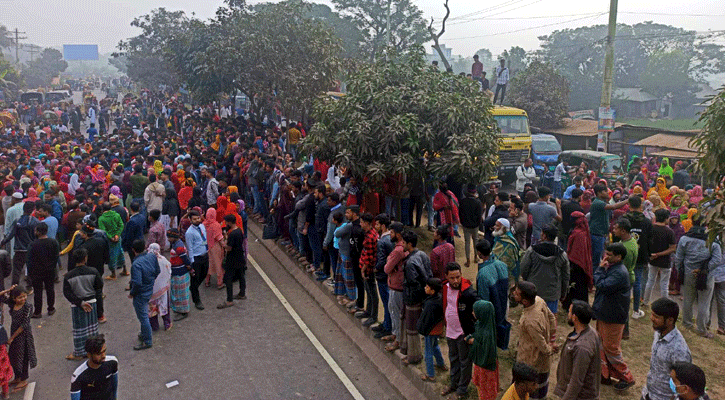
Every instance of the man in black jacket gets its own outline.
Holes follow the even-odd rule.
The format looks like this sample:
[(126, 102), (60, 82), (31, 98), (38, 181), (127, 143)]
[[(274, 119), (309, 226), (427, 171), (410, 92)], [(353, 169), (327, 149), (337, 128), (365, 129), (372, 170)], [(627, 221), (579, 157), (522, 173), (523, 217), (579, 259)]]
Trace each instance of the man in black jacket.
[(76, 260), (76, 267), (68, 272), (63, 279), (63, 293), (65, 297), (71, 304), (71, 310), (73, 327), (74, 352), (65, 358), (71, 360), (79, 360), (85, 358), (86, 354), (84, 349), (86, 338), (93, 335), (98, 334), (98, 315), (103, 315), (103, 280), (97, 270), (86, 265), (89, 253), (85, 248), (74, 250), (73, 256)]
[(352, 226), (350, 241), (350, 255), (353, 267), (354, 279), (357, 290), (357, 300), (354, 307), (351, 308), (351, 313), (364, 310), (365, 300), (365, 293), (364, 282), (361, 271), (359, 261), (362, 250), (364, 238), (365, 234), (360, 224), (360, 209), (358, 205), (352, 205), (347, 207), (346, 212), (346, 218)]
[(509, 215), (508, 205), (509, 197), (508, 193), (498, 193), (494, 201), (494, 210), (490, 216), (483, 221), (483, 230), (486, 240), (493, 244), (493, 228), (497, 220), (500, 218), (508, 219)]
[[(104, 265), (110, 260), (109, 251), (109, 245), (107, 240), (95, 234), (94, 235), (95, 229), (91, 224), (87, 224), (80, 230), (79, 234), (84, 241), (79, 248), (86, 249), (89, 255), (94, 255), (88, 259), (88, 266), (96, 269), (101, 276), (104, 270)], [(106, 321), (100, 306), (98, 312), (98, 320), (102, 323)], [(75, 258), (75, 250), (74, 252), (74, 260)], [(75, 260), (76, 264), (79, 260)]]
[(36, 239), (30, 245), (28, 249), (27, 256), (28, 274), (31, 279), (35, 295), (34, 300), (35, 313), (31, 318), (41, 318), (43, 298), (43, 289), (45, 289), (48, 304), (48, 315), (53, 315), (56, 311), (54, 306), (55, 302), (55, 297), (54, 284), (56, 272), (56, 265), (58, 264), (60, 247), (56, 239), (48, 237), (48, 224), (41, 222), (35, 226), (35, 233)]
[[(477, 197), (476, 185), (468, 184), (464, 198), (459, 201), (459, 215), (464, 234), (464, 242), (466, 258), (465, 267), (470, 267), (470, 255), (471, 247), (474, 247), (478, 238), (479, 227), (482, 221), (483, 210), (483, 206), (481, 202)], [(474, 249), (474, 264), (477, 263), (475, 251)]]
[(449, 349), (450, 373), (450, 386), (442, 392), (443, 396), (456, 392), (459, 396), (463, 396), (467, 393), (472, 373), (472, 361), (468, 355), (470, 346), (465, 339), (467, 335), (475, 333), (475, 323), (473, 315), (473, 305), (479, 297), (476, 291), (468, 280), (461, 275), (461, 267), (456, 263), (449, 263), (446, 268), (446, 276), (447, 282), (443, 285), (442, 294), (443, 308), (446, 319), (446, 337)]
[[(19, 284), (21, 274), (27, 258), (27, 251), (30, 245), (35, 239), (35, 228), (39, 222), (36, 218), (31, 215), (35, 209), (35, 204), (29, 201), (23, 204), (23, 214), (13, 226), (10, 232), (3, 240), (0, 244), (0, 247), (4, 247), (8, 242), (14, 238), (14, 250), (12, 276), (12, 285)], [(30, 277), (28, 278), (29, 286), (31, 283)]]

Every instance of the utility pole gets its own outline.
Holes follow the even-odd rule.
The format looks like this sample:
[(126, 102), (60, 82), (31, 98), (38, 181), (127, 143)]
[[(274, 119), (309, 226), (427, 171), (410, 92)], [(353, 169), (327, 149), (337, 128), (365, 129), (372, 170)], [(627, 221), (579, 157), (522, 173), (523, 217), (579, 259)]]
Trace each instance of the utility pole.
[(29, 51), (31, 58), (31, 62), (34, 61), (34, 55), (41, 52), (40, 51), (41, 47), (36, 45), (29, 45)]
[[(608, 33), (605, 52), (605, 65), (603, 83), (600, 105), (600, 116), (599, 114), (600, 129), (597, 148), (605, 151), (609, 148), (607, 146), (609, 129), (601, 129), (603, 120), (611, 120), (611, 129), (614, 129), (614, 115), (610, 111), (613, 80), (614, 54), (614, 42), (616, 34), (616, 24), (618, 0), (610, 0), (610, 7), (608, 27)], [(604, 119), (601, 114), (603, 109), (607, 111)]]
[(18, 35), (23, 34), (27, 34), (24, 32), (19, 32), (18, 28), (17, 27), (14, 31), (15, 35), (15, 40), (16, 60), (16, 64), (19, 64), (19, 49), (20, 47), (19, 40), (23, 40), (28, 38), (26, 37), (21, 37)]

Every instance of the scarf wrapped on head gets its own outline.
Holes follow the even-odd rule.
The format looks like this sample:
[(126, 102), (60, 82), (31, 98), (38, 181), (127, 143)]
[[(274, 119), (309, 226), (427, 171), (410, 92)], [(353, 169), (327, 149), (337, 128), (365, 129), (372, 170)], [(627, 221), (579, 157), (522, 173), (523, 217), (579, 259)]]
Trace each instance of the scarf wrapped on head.
[(574, 226), (570, 233), (567, 244), (567, 254), (571, 262), (579, 266), (587, 274), (587, 284), (589, 289), (592, 289), (593, 279), (593, 272), (591, 252), (592, 250), (591, 236), (587, 219), (583, 213), (579, 211), (575, 211), (570, 215), (574, 220)]

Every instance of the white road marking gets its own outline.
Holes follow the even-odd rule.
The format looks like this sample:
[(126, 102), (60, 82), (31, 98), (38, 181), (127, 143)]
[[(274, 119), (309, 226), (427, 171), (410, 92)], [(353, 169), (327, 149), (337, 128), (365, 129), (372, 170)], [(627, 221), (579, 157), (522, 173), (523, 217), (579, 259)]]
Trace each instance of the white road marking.
[(36, 382), (29, 382), (25, 390), (23, 400), (32, 400), (34, 396), (34, 393)]
[(355, 400), (365, 400), (363, 396), (357, 389), (348, 377), (315, 336), (289, 303), (285, 297), (253, 258), (249, 255), (248, 259), (262, 278), (272, 291), (316, 349), (338, 377)]

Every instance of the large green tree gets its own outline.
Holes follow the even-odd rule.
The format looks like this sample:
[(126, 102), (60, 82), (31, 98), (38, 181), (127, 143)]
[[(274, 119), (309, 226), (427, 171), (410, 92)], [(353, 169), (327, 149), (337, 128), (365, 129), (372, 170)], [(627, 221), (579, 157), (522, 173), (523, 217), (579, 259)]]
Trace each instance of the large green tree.
[[(667, 25), (646, 22), (632, 25), (618, 24), (615, 42), (615, 51), (614, 86), (619, 87), (642, 87), (641, 77), (645, 74), (650, 58), (655, 55), (679, 50), (689, 61), (686, 71), (689, 76), (698, 81), (710, 74), (725, 72), (725, 47), (705, 40), (709, 35), (704, 35)], [(598, 107), (602, 85), (602, 77), (607, 29), (606, 25), (590, 26), (556, 31), (548, 35), (539, 37), (542, 49), (537, 54), (552, 64), (572, 83), (570, 94), (570, 109), (590, 109)], [(662, 76), (659, 80), (664, 84), (666, 79)]]
[(170, 39), (183, 35), (188, 27), (189, 19), (183, 11), (170, 11), (164, 8), (158, 8), (143, 16), (134, 19), (131, 24), (134, 28), (141, 28), (142, 34), (120, 42), (118, 46), (119, 50), (114, 56), (119, 57), (124, 56), (128, 76), (133, 80), (149, 87), (156, 88), (160, 85), (169, 85), (176, 88), (180, 83), (179, 73), (168, 57), (170, 52), (175, 51), (169, 47)]
[(569, 85), (566, 79), (555, 70), (551, 64), (538, 61), (533, 61), (527, 68), (522, 70), (510, 81), (507, 97), (512, 106), (527, 110), (531, 125), (541, 128), (555, 128), (563, 125), (563, 118), (567, 115), (568, 107)]
[[(350, 16), (364, 36), (364, 52), (370, 59), (374, 59), (379, 52), (383, 51), (386, 47), (391, 46), (400, 51), (407, 49), (412, 46), (424, 43), (430, 39), (423, 16), (422, 11), (410, 0), (331, 0), (336, 8), (344, 15)], [(390, 43), (386, 43), (388, 14), (390, 9)]]
[(698, 89), (696, 82), (690, 75), (688, 71), (690, 63), (689, 57), (681, 50), (675, 50), (671, 51), (661, 51), (653, 54), (649, 57), (647, 66), (640, 78), (640, 83), (642, 88), (656, 96), (662, 98), (668, 95), (674, 104), (678, 106), (676, 109), (691, 106), (695, 101), (695, 93)]
[(33, 61), (28, 63), (26, 68), (22, 72), (28, 87), (34, 88), (46, 86), (51, 84), (53, 78), (56, 77), (67, 69), (68, 63), (64, 60), (60, 51), (56, 49), (46, 48), (40, 53), (39, 57)]
[(303, 149), (348, 169), (357, 177), (362, 177), (372, 184), (378, 184), (388, 177), (397, 176), (404, 178), (453, 175), (469, 180), (481, 181), (495, 174), (495, 161), (498, 150), (499, 139), (492, 116), (490, 100), (478, 89), (478, 85), (469, 79), (432, 70), (425, 61), (422, 47), (416, 47), (403, 54), (389, 54), (389, 62), (379, 58), (375, 63), (363, 65), (349, 80), (347, 94), (338, 100), (324, 99), (319, 100), (313, 114), (316, 122), (303, 142)]
[(700, 157), (697, 163), (697, 170), (707, 181), (716, 183), (714, 193), (709, 197), (704, 199), (702, 203), (706, 203), (707, 207), (699, 207), (705, 218), (705, 223), (709, 229), (709, 238), (711, 242), (725, 231), (725, 163), (721, 160), (725, 159), (725, 86), (722, 86), (717, 95), (707, 101), (708, 106), (699, 119), (704, 125), (702, 131), (692, 139), (690, 145), (700, 150)]

